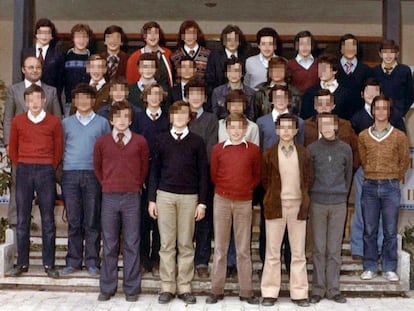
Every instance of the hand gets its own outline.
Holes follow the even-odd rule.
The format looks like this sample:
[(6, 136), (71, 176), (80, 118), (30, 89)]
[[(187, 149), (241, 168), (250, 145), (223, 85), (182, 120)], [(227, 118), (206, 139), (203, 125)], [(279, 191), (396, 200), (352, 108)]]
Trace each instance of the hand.
[(198, 221), (202, 220), (205, 216), (205, 209), (207, 208), (202, 207), (199, 205), (197, 205), (195, 215), (195, 220)]
[(155, 202), (149, 202), (148, 208), (148, 212), (151, 218), (152, 217), (153, 219), (157, 219), (158, 213), (157, 207)]

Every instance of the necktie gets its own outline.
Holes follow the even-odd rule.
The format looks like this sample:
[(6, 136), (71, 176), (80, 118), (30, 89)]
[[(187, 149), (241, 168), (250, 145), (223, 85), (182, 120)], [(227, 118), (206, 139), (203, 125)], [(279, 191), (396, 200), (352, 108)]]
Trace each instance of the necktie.
[(194, 58), (195, 52), (192, 48), (189, 52), (189, 54), (192, 58), (193, 56)]
[(99, 91), (97, 89), (98, 82), (92, 82), (91, 85), (95, 90), (95, 91)]
[(158, 115), (158, 113), (150, 113), (152, 120), (155, 121), (157, 119)]
[(351, 70), (353, 66), (353, 63), (351, 62), (346, 62), (345, 67), (346, 65), (346, 74), (348, 75), (352, 72)]
[(108, 74), (109, 80), (113, 78), (115, 75), (117, 71), (118, 67), (118, 58), (115, 56), (113, 55), (108, 58)]
[(191, 112), (191, 120), (193, 120), (197, 118), (197, 112)]
[(125, 134), (121, 132), (117, 134), (118, 139), (117, 144), (120, 148), (124, 148), (125, 146), (123, 139), (125, 135)]
[(181, 141), (181, 137), (183, 133), (181, 132), (182, 133), (175, 132), (175, 134), (177, 137), (176, 141), (177, 139), (177, 141)]
[(393, 69), (393, 67), (385, 67), (384, 69), (386, 73), (386, 74), (390, 75)]
[(43, 54), (43, 50), (42, 48), (38, 48), (39, 54), (38, 58), (41, 63), (43, 64), (44, 59)]

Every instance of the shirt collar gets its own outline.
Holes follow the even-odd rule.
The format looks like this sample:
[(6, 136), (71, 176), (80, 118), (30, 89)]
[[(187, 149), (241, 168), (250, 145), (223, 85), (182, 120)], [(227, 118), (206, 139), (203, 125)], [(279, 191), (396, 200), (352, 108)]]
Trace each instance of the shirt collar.
[[(146, 108), (146, 113), (148, 117), (152, 120), (152, 116), (151, 115), (152, 113), (149, 108)], [(154, 113), (157, 114), (156, 120), (161, 116), (162, 112), (161, 108), (160, 108)]]
[[(124, 144), (128, 143), (130, 140), (132, 136), (132, 133), (128, 127), (123, 133), (124, 133), (124, 137), (123, 140)], [(115, 142), (119, 141), (118, 140), (118, 133), (120, 133), (117, 129), (113, 128), (112, 132), (112, 136)]]
[(81, 124), (86, 125), (90, 123), (95, 116), (96, 115), (94, 111), (92, 111), (86, 116), (82, 116), (77, 110), (75, 114), (77, 119)]
[[(99, 81), (98, 82), (96, 86), (96, 89), (99, 91), (103, 86), (106, 82), (105, 78), (103, 78)], [(92, 85), (94, 84), (92, 83), (94, 83), (92, 79), (91, 79), (89, 84)]]
[[(384, 73), (388, 73), (387, 72), (385, 68), (388, 68), (389, 68), (389, 67), (386, 67), (384, 63), (382, 61), (381, 66), (381, 67)], [(396, 60), (393, 65), (390, 67), (390, 69), (391, 68), (390, 72), (392, 72), (398, 64), (398, 63)]]
[(288, 113), (289, 112), (287, 108), (284, 112), (280, 113), (278, 112), (274, 109), (273, 108), (272, 113), (273, 122), (276, 122), (277, 118), (282, 114)]
[(233, 55), (237, 58), (238, 58), (238, 54), (237, 49), (235, 53), (233, 53), (229, 50), (226, 48), (225, 47), (225, 52), (228, 59), (231, 58), (232, 54)]
[(196, 111), (192, 111), (192, 112), (196, 112), (197, 114), (196, 118), (198, 119), (203, 113), (204, 111), (203, 107), (199, 107), (201, 108)]
[(33, 115), (30, 110), (28, 110), (27, 115), (30, 121), (31, 121), (36, 124), (42, 121), (46, 116), (46, 112), (42, 109), (40, 113), (36, 116)]
[(340, 62), (343, 68), (346, 69), (346, 63), (349, 62), (350, 62), (354, 65), (351, 68), (352, 72), (355, 69), (358, 63), (358, 59), (355, 57), (351, 60), (346, 59), (343, 55), (340, 60)]
[(90, 56), (90, 52), (89, 49), (86, 49), (84, 53), (80, 53), (80, 54), (75, 52), (75, 48), (74, 47), (70, 48), (67, 52), (67, 54), (72, 53), (78, 54), (81, 55), (86, 55)]
[[(189, 130), (187, 126), (181, 133), (183, 133), (182, 134), (180, 138), (181, 140), (185, 138), (189, 133)], [(173, 126), (170, 131), (170, 132), (174, 139), (176, 139), (179, 137), (174, 133), (179, 133), (181, 132), (178, 132)]]
[(42, 86), (41, 84), (41, 80), (39, 80), (34, 83), (31, 82), (26, 79), (24, 79), (25, 87), (26, 88), (30, 87), (33, 84), (37, 85), (41, 87)]
[(371, 105), (370, 105), (366, 103), (365, 102), (364, 107), (365, 111), (369, 114), (372, 119), (373, 117), (371, 113)]
[(226, 139), (223, 145), (223, 149), (228, 146), (235, 146), (243, 144), (245, 144), (245, 147), (248, 148), (248, 144), (245, 138), (243, 138), (241, 142), (238, 144), (237, 145), (233, 143), (230, 139), (229, 137), (228, 139)]
[(150, 80), (152, 81), (144, 85), (142, 79), (140, 79), (137, 83), (138, 88), (142, 91), (143, 91), (145, 86), (148, 85), (150, 85), (156, 83), (158, 82), (154, 79)]
[[(264, 65), (265, 68), (268, 68), (268, 62), (270, 62), (266, 59), (264, 57), (261, 52), (260, 54), (259, 52), (259, 58), (260, 62)], [(276, 57), (276, 56), (274, 53), (272, 57)]]
[(198, 50), (199, 50), (199, 44), (197, 44), (193, 47), (195, 48), (191, 48), (184, 44), (184, 47), (183, 47), (185, 51), (189, 56), (190, 54), (190, 50), (194, 50), (195, 54), (193, 55), (196, 55)]
[(47, 52), (50, 45), (50, 44), (44, 46), (40, 46), (37, 42), (36, 44), (36, 57), (39, 57), (39, 48), (43, 49), (42, 50), (43, 58), (45, 58)]
[(322, 89), (327, 89), (332, 93), (334, 93), (335, 92), (339, 85), (336, 79), (333, 80), (329, 82), (326, 82), (320, 81), (320, 85)]
[(301, 66), (306, 69), (309, 69), (313, 63), (314, 62), (314, 58), (312, 54), (308, 55), (310, 56), (306, 58), (303, 57), (298, 53), (295, 59), (297, 63)]

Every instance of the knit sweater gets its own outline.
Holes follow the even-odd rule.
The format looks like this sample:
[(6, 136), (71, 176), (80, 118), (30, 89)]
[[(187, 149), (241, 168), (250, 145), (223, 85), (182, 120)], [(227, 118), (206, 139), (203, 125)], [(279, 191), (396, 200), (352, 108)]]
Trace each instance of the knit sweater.
[(311, 190), (311, 200), (316, 203), (323, 204), (337, 204), (346, 202), (352, 179), (352, 151), (349, 145), (337, 138), (332, 141), (327, 140), (322, 137), (322, 138), (308, 146), (311, 156), (314, 174), (314, 181)]
[(65, 57), (64, 80), (64, 86), (65, 92), (66, 102), (71, 102), (71, 94), (72, 90), (77, 84), (82, 83), (89, 83), (90, 79), (89, 75), (86, 71), (86, 64), (89, 57), (89, 52), (85, 54), (79, 54), (75, 53), (73, 49), (72, 49), (67, 52)]
[[(363, 130), (368, 128), (374, 124), (374, 120), (372, 116), (364, 109), (366, 108), (362, 108), (353, 115), (350, 121), (351, 121), (352, 126), (358, 136)], [(392, 113), (390, 117), (390, 121), (391, 125), (404, 132), (406, 132), (405, 124), (403, 119), (402, 119), (398, 113)]]
[(253, 190), (260, 181), (260, 150), (258, 146), (249, 142), (246, 144), (242, 143), (238, 145), (229, 145), (224, 148), (224, 142), (214, 145), (212, 150), (210, 171), (212, 180), (215, 185), (215, 193), (219, 195), (230, 199), (247, 201), (252, 199)]
[(209, 162), (210, 162), (211, 149), (218, 141), (218, 121), (215, 115), (211, 113), (204, 111), (201, 116), (193, 120), (189, 123), (189, 127), (190, 131), (196, 134), (202, 138), (204, 142), (206, 147), (205, 151)]
[(144, 137), (140, 135), (133, 133), (129, 142), (123, 148), (119, 147), (113, 138), (111, 132), (97, 139), (94, 149), (94, 153), (93, 157), (95, 174), (102, 186), (102, 192), (140, 192), (143, 184), (148, 172), (149, 149)]
[(359, 151), (362, 167), (364, 171), (364, 175), (366, 179), (373, 179), (377, 180), (384, 179), (396, 179), (403, 180), (410, 163), (409, 152), (409, 145), (407, 136), (401, 131), (393, 127), (390, 130), (382, 139), (377, 139), (371, 132), (373, 127), (371, 127), (360, 133), (358, 141)]
[[(196, 65), (196, 72), (195, 76), (199, 78), (204, 80), (205, 78), (206, 71), (207, 67), (208, 58), (210, 54), (210, 50), (200, 45), (198, 50), (197, 50), (192, 58), (195, 61)], [(192, 57), (188, 54), (187, 54), (184, 48), (178, 48), (171, 56), (171, 60), (174, 65), (175, 70), (178, 68), (180, 60), (185, 56)]]
[(291, 76), (291, 84), (301, 92), (302, 96), (308, 88), (318, 83), (319, 82), (318, 71), (318, 63), (316, 58), (310, 67), (306, 69), (299, 64), (296, 59), (292, 59), (288, 61), (288, 68), (290, 72)]
[(93, 170), (93, 149), (97, 138), (111, 131), (110, 130), (109, 122), (104, 118), (96, 114), (94, 117), (86, 126), (79, 122), (75, 114), (62, 121), (63, 132), (64, 136), (63, 170)]
[(9, 145), (9, 156), (13, 164), (16, 165), (20, 162), (22, 163), (35, 164), (52, 164), (56, 169), (62, 158), (63, 148), (63, 139), (61, 122), (58, 118), (46, 112), (46, 116), (40, 123), (34, 123), (28, 118), (27, 113), (22, 113), (13, 118), (12, 122)]

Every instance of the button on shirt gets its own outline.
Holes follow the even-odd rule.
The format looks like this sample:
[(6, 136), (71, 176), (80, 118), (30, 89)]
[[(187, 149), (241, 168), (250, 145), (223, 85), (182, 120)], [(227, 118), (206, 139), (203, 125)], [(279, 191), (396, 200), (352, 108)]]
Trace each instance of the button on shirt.
[[(131, 129), (127, 129), (123, 132), (124, 134), (123, 138), (122, 140), (125, 146), (131, 140), (132, 134), (130, 130)], [(118, 143), (118, 133), (120, 133), (119, 131), (114, 128), (112, 131), (112, 136), (115, 142)]]
[(95, 116), (96, 115), (95, 112), (91, 111), (87, 116), (82, 116), (77, 110), (75, 114), (77, 119), (83, 126), (89, 125), (88, 124), (91, 122)]

